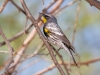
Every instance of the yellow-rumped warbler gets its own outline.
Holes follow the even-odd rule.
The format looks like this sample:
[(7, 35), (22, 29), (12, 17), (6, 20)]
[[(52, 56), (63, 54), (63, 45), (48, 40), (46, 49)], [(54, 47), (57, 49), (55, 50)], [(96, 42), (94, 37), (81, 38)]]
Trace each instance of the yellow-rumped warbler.
[(77, 64), (72, 54), (72, 50), (75, 54), (75, 49), (74, 48), (71, 44), (70, 42), (64, 34), (60, 27), (59, 26), (57, 22), (57, 20), (53, 15), (49, 14), (45, 13), (47, 14), (41, 13), (40, 12), (41, 16), (41, 20), (42, 20), (44, 24), (43, 29), (44, 34), (47, 38), (48, 42), (57, 46), (64, 49), (66, 51), (67, 51), (70, 56), (71, 57), (72, 57), (74, 62), (76, 65), (77, 67)]

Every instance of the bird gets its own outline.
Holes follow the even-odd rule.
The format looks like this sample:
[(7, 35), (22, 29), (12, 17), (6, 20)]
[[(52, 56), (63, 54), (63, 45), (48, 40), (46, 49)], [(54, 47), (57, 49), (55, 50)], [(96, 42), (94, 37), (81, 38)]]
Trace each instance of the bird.
[(40, 20), (44, 23), (43, 28), (43, 30), (44, 34), (47, 39), (47, 40), (49, 43), (59, 47), (60, 48), (64, 49), (67, 53), (68, 51), (69, 56), (73, 59), (73, 63), (74, 62), (76, 66), (78, 66), (72, 53), (73, 51), (75, 54), (75, 49), (70, 42), (63, 32), (59, 25), (58, 24), (57, 19), (52, 15), (48, 13), (38, 13), (41, 15)]

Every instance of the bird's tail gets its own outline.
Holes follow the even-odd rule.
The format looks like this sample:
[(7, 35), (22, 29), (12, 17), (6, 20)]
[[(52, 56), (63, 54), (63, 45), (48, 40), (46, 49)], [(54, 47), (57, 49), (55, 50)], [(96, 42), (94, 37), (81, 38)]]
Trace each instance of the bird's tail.
[(62, 43), (62, 46), (65, 51), (67, 51), (67, 52), (69, 55), (73, 60), (73, 61), (77, 67), (78, 67), (78, 66), (72, 53), (73, 49), (71, 52), (71, 48), (67, 48), (65, 45), (65, 44)]

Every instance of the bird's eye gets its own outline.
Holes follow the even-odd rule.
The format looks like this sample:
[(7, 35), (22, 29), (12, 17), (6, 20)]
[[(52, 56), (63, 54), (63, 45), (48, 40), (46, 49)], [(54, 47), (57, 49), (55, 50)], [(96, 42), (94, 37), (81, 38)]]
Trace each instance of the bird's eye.
[(45, 14), (45, 18), (48, 19), (50, 17), (46, 15)]

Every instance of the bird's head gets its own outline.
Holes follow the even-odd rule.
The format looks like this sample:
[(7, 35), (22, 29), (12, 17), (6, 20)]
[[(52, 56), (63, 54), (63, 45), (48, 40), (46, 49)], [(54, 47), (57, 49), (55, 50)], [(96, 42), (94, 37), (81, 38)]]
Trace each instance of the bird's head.
[(45, 23), (55, 21), (56, 23), (56, 19), (53, 15), (49, 14), (40, 13), (41, 17), (40, 19), (44, 22), (42, 23)]

